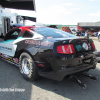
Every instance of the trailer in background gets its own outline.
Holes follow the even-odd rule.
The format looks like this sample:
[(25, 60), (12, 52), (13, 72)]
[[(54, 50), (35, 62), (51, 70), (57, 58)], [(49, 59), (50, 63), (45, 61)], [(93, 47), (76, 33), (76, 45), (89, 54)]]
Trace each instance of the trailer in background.
[(0, 36), (2, 32), (3, 36), (5, 36), (6, 33), (10, 30), (12, 25), (15, 24), (20, 24), (24, 25), (24, 21), (23, 18), (19, 17), (21, 16), (17, 16), (19, 15), (15, 13), (11, 13), (11, 9), (6, 9), (8, 8), (4, 9), (0, 7)]
[(83, 31), (84, 32), (88, 30), (91, 36), (97, 36), (97, 34), (100, 30), (100, 22), (80, 22), (82, 23), (78, 23), (77, 27), (77, 31), (78, 30), (82, 32)]
[(26, 21), (27, 22), (26, 20), (30, 21), (35, 22), (36, 22), (36, 17), (23, 16), (19, 15), (16, 13), (11, 13), (11, 9), (6, 9), (8, 8), (2, 9), (4, 8), (0, 7), (0, 36), (2, 33), (4, 37), (6, 33), (11, 29), (14, 24), (26, 25)]

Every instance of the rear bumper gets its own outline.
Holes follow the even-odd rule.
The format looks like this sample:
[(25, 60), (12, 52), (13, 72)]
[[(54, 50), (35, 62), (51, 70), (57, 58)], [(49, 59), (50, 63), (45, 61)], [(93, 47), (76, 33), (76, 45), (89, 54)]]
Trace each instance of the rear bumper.
[(91, 65), (89, 64), (85, 64), (77, 67), (69, 68), (68, 68), (60, 70), (59, 70), (56, 72), (55, 73), (53, 72), (45, 73), (47, 72), (43, 73), (39, 73), (39, 75), (47, 78), (53, 79), (59, 81), (61, 81), (65, 76), (77, 73), (86, 71), (92, 69), (93, 69), (97, 66), (95, 64), (94, 67), (92, 63)]

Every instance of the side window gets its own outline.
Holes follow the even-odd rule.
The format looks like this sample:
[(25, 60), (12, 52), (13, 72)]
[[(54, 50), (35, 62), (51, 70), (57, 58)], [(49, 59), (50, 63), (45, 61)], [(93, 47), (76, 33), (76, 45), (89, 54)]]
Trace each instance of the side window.
[(20, 32), (16, 31), (12, 34), (11, 35), (12, 40), (13, 39), (17, 39), (18, 35), (20, 34), (18, 33)]
[(10, 31), (6, 34), (6, 35), (4, 39), (4, 40), (17, 39), (19, 34), (21, 31), (20, 29), (15, 29)]
[(28, 38), (33, 37), (33, 33), (29, 32), (30, 31), (25, 31), (23, 35), (23, 37)]

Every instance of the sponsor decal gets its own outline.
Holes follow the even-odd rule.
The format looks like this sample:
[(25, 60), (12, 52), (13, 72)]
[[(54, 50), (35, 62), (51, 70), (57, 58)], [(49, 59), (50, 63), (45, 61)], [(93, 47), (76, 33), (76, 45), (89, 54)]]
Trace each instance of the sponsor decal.
[(1, 52), (1, 57), (6, 57), (6, 55), (2, 53)]
[(12, 57), (8, 57), (12, 60), (14, 58)]
[(83, 43), (82, 46), (85, 50), (88, 50), (88, 44), (87, 43)]
[(25, 44), (29, 44), (40, 45), (41, 42), (40, 41), (32, 40), (25, 40)]
[(0, 56), (6, 60), (12, 62), (16, 64), (18, 64), (18, 62), (19, 62), (17, 58), (14, 58), (5, 54), (1, 53)]
[(12, 48), (1, 46), (0, 45), (0, 50), (5, 50), (11, 52), (12, 50)]
[(77, 45), (76, 48), (78, 51), (82, 50), (82, 46), (81, 45)]
[(6, 54), (2, 54), (1, 52), (1, 57), (4, 57), (5, 55)]
[(9, 61), (13, 62), (15, 61), (11, 60)]
[(9, 58), (9, 56), (5, 54), (5, 58)]
[(79, 45), (76, 45), (76, 49), (79, 51), (83, 49), (82, 48), (86, 50), (91, 50), (91, 48), (92, 48), (90, 43), (88, 43), (88, 44), (84, 42), (81, 47), (80, 43)]
[(45, 42), (41, 42), (41, 46), (44, 46), (49, 47), (54, 43), (46, 41)]
[(91, 45), (92, 44), (88, 43), (88, 49), (91, 50)]
[(52, 37), (47, 37), (47, 39), (50, 39), (54, 37)]
[(31, 44), (44, 46), (50, 47), (53, 43), (48, 41), (42, 42), (34, 40), (25, 40), (25, 44)]
[(6, 59), (10, 61), (12, 59), (8, 58)]
[(10, 58), (9, 57), (8, 55), (1, 53), (0, 56), (6, 59)]
[(19, 62), (17, 58), (13, 58), (14, 63), (18, 64), (17, 63)]

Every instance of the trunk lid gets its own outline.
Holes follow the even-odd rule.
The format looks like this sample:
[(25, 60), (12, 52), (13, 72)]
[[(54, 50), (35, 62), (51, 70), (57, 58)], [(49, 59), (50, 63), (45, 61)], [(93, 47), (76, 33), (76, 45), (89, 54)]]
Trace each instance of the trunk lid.
[[(56, 40), (54, 47), (54, 49), (55, 49), (58, 50), (56, 49), (59, 45), (63, 46), (66, 45), (73, 44), (74, 48), (76, 52), (74, 53), (81, 53), (86, 52), (95, 51), (95, 47), (92, 39), (78, 38), (72, 38), (64, 39), (66, 38), (60, 39), (56, 38), (55, 40)], [(57, 53), (56, 52), (56, 54), (57, 54)], [(55, 50), (54, 50), (54, 51), (55, 51)]]

